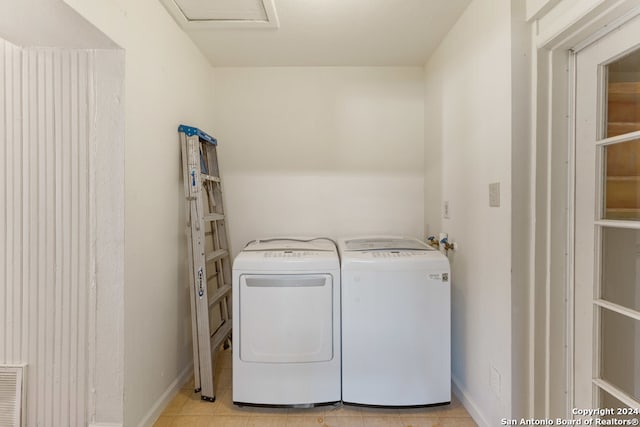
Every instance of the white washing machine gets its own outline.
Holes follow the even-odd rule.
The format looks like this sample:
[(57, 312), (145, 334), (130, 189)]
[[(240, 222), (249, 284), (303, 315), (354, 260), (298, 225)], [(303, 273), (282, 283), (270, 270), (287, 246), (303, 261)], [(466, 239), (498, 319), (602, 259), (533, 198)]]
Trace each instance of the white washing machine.
[(450, 268), (448, 260), (442, 253), (416, 239), (396, 237), (364, 237), (351, 239), (340, 239), (338, 243), (342, 266), (342, 398), (345, 403), (395, 407), (424, 406), (451, 403), (450, 321)]
[(341, 400), (340, 286), (340, 264), (335, 244), (327, 239), (271, 239), (250, 243), (233, 261), (233, 402), (238, 405), (291, 406), (309, 406), (334, 403)]

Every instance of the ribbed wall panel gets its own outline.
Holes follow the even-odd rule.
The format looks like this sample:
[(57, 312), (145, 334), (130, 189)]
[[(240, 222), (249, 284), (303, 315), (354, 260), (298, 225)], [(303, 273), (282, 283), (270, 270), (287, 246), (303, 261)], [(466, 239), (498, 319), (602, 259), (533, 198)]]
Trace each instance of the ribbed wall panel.
[(89, 212), (91, 184), (90, 133), (90, 92), (92, 83), (93, 57), (91, 52), (59, 49), (22, 49), (0, 40), (0, 129), (1, 147), (0, 220), (0, 364), (28, 363), (26, 392), (27, 426), (87, 426), (87, 368), (89, 297), (93, 261)]

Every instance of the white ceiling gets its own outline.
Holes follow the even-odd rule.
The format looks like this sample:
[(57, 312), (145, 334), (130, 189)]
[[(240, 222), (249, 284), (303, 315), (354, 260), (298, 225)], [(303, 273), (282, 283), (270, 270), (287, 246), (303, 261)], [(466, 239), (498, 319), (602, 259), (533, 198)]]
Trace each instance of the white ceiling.
[(22, 47), (57, 47), (87, 49), (112, 49), (118, 46), (64, 2), (56, 0), (0, 0), (0, 38)]
[[(422, 66), (444, 36), (456, 21), (470, 0), (253, 0), (240, 3), (258, 3), (260, 8), (264, 7), (272, 19), (260, 22), (248, 15), (248, 24), (229, 22), (229, 16), (225, 12), (215, 11), (226, 19), (213, 24), (200, 21), (187, 21), (177, 5), (188, 6), (190, 15), (197, 14), (199, 2), (204, 13), (210, 14), (212, 9), (235, 3), (228, 0), (160, 0), (207, 57), (213, 66)], [(277, 17), (272, 16), (274, 7)]]

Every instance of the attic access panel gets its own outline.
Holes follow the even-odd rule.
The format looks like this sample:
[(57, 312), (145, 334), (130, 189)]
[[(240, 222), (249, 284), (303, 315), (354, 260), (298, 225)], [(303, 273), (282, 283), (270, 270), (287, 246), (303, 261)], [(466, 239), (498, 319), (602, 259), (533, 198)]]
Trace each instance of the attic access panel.
[(273, 0), (161, 0), (166, 9), (170, 12), (179, 25), (186, 29), (262, 28), (278, 28), (279, 25)]

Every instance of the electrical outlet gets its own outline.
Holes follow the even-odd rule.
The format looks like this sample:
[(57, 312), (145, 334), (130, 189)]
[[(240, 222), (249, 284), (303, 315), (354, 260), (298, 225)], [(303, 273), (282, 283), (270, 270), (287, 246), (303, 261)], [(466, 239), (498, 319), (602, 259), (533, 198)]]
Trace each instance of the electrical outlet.
[(443, 218), (446, 219), (450, 219), (449, 201), (444, 201), (443, 204)]

